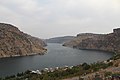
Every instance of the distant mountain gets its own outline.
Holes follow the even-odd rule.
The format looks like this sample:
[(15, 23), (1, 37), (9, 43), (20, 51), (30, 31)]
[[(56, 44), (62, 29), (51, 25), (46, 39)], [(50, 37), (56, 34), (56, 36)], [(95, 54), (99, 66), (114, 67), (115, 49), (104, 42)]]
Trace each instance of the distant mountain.
[(32, 36), (22, 32), (16, 27), (10, 24), (0, 23), (0, 59), (1, 57), (5, 57), (20, 56), (32, 55), (37, 54), (43, 54), (46, 50), (47, 49), (43, 48), (46, 44), (41, 39), (34, 37), (32, 37)]
[(65, 42), (73, 39), (75, 37), (73, 36), (66, 36), (62, 37), (57, 37), (44, 40), (48, 43), (61, 43), (61, 44)]
[(116, 29), (115, 30), (114, 28), (113, 33), (105, 34), (93, 34), (91, 33), (79, 34), (73, 39), (72, 40), (67, 42), (63, 44), (63, 46), (74, 47), (72, 48), (82, 49), (97, 50), (107, 51), (116, 53), (120, 53), (120, 28)]

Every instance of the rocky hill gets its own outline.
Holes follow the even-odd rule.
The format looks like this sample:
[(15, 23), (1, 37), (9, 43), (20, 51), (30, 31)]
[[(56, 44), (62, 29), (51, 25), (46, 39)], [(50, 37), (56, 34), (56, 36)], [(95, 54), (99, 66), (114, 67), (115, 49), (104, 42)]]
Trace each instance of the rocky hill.
[(120, 53), (120, 28), (117, 29), (115, 29), (114, 28), (113, 33), (105, 34), (100, 35), (102, 34), (91, 34), (85, 35), (87, 34), (83, 35), (83, 34), (77, 36), (77, 37), (70, 41), (62, 45), (66, 46), (70, 47), (68, 46), (80, 49), (84, 49), (95, 50), (110, 51), (108, 52)]
[(80, 34), (79, 34), (71, 40), (67, 41), (63, 44), (63, 46), (74, 47), (75, 47), (82, 42), (82, 40), (89, 38), (93, 38), (94, 37), (95, 38), (104, 36), (102, 34), (98, 34), (88, 33), (82, 33)]
[(71, 40), (75, 37), (73, 36), (66, 36), (62, 37), (58, 37), (47, 39), (46, 40), (47, 43), (61, 43), (61, 44), (66, 42), (67, 41)]
[(32, 37), (32, 36), (22, 32), (16, 27), (10, 24), (0, 23), (0, 58), (5, 57), (20, 56), (32, 55), (37, 54), (43, 54), (46, 50), (46, 49), (42, 47), (46, 45), (45, 42), (44, 43), (41, 39), (34, 37)]

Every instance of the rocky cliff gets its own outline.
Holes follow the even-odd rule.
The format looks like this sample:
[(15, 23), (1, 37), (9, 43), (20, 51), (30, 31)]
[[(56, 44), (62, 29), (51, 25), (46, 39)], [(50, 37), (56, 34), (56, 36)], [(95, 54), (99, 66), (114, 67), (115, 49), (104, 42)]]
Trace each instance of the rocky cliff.
[(80, 34), (79, 34), (71, 40), (67, 41), (63, 44), (63, 46), (74, 47), (75, 47), (79, 44), (84, 40), (89, 38), (93, 38), (102, 37), (103, 35), (102, 34), (98, 34), (88, 33), (82, 33)]
[(20, 56), (32, 55), (37, 54), (43, 54), (46, 50), (46, 49), (42, 47), (46, 45), (41, 39), (34, 37), (32, 37), (32, 36), (22, 32), (16, 27), (10, 24), (0, 23), (0, 58), (5, 57)]
[[(84, 35), (81, 37), (82, 36), (77, 36), (76, 38), (71, 41), (62, 45), (66, 46), (70, 46), (68, 45), (71, 44), (70, 47), (72, 46), (72, 47), (80, 49), (84, 49), (97, 50), (107, 51), (116, 53), (120, 53), (120, 28), (116, 29), (115, 30), (114, 28), (113, 33), (106, 34), (102, 35), (104, 34), (100, 35), (101, 34), (95, 34), (87, 35), (89, 36)], [(78, 42), (76, 44), (72, 44), (76, 41)]]

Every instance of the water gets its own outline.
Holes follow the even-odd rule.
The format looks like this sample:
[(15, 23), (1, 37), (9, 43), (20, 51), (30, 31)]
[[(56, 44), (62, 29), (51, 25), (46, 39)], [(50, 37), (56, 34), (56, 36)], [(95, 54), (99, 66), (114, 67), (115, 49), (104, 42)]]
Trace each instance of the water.
[(23, 72), (29, 69), (30, 70), (43, 69), (47, 67), (62, 67), (66, 65), (69, 66), (77, 65), (85, 62), (89, 63), (93, 63), (94, 62), (106, 60), (113, 56), (113, 54), (111, 53), (96, 51), (80, 50), (70, 48), (66, 47), (64, 47), (60, 44), (57, 44), (49, 43), (47, 47), (48, 51), (45, 55), (38, 55), (32, 56), (20, 57), (10, 58), (6, 58), (0, 59), (0, 76), (4, 76), (16, 74), (19, 72)]

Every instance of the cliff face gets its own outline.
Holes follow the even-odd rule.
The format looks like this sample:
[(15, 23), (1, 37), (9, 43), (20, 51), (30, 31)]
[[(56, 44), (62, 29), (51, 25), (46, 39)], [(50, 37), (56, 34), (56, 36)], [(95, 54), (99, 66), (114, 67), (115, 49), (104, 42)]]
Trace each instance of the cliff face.
[(86, 33), (81, 33), (83, 34), (78, 34), (76, 37), (69, 41), (66, 41), (63, 45), (63, 46), (74, 47), (75, 47), (79, 44), (84, 40), (90, 38), (95, 38), (104, 36), (100, 34)]
[(19, 56), (31, 55), (36, 54), (42, 54), (47, 50), (42, 47), (45, 46), (45, 44), (42, 40), (31, 36), (22, 32), (16, 27), (12, 25), (3, 23), (0, 23), (0, 58), (3, 57)]
[(80, 39), (79, 40), (78, 42), (80, 42), (75, 45), (72, 45), (72, 47), (80, 49), (85, 49), (98, 50), (107, 51), (111, 52), (120, 53), (120, 29), (115, 29), (114, 28), (113, 33), (101, 35), (97, 35), (92, 37), (88, 36), (87, 35), (87, 38), (85, 34), (85, 38), (78, 37), (76, 37)]

